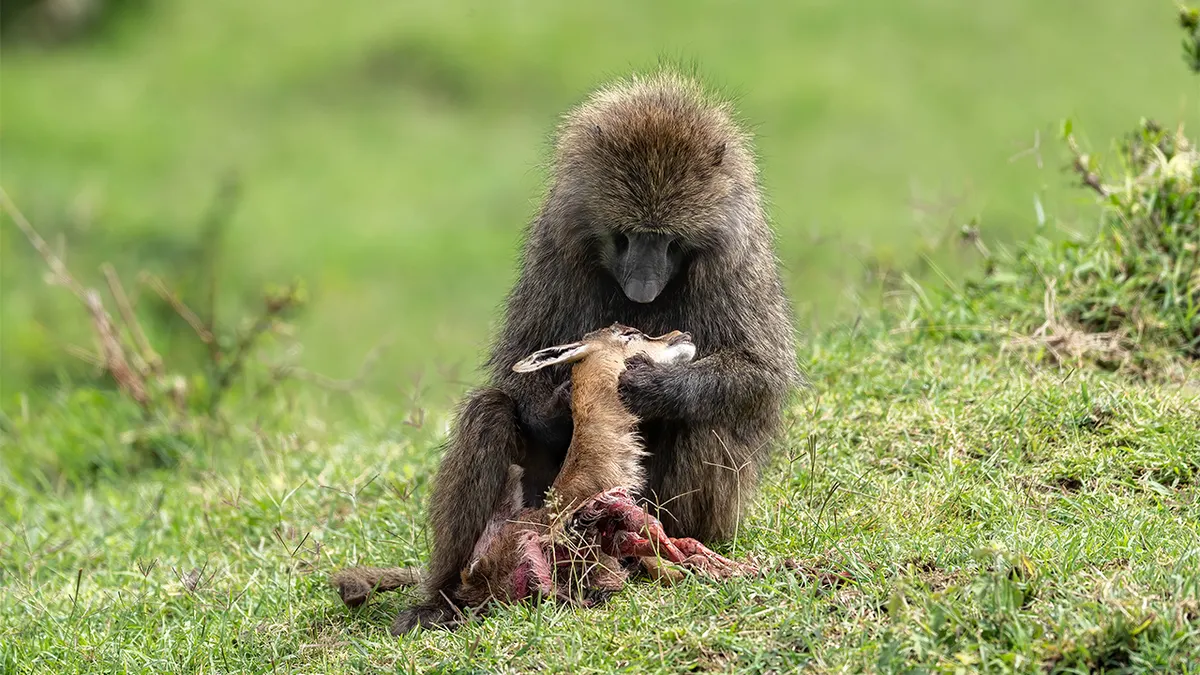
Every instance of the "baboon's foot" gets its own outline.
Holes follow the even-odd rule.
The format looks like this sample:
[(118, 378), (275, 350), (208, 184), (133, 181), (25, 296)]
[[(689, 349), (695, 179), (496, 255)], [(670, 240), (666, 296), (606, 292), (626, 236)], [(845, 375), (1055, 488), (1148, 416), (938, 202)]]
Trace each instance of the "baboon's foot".
[(442, 600), (436, 603), (431, 603), (412, 606), (401, 611), (392, 624), (390, 631), (393, 636), (399, 636), (407, 634), (417, 628), (428, 629), (441, 629), (452, 630), (464, 621), (464, 615), (446, 601)]

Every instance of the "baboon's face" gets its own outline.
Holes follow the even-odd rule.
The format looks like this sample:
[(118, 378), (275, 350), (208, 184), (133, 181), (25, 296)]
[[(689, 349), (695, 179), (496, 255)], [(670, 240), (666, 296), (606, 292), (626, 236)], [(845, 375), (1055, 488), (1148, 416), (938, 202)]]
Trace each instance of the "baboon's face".
[(654, 303), (673, 280), (686, 274), (691, 259), (727, 245), (737, 234), (730, 231), (729, 208), (739, 172), (741, 149), (730, 150), (726, 131), (706, 118), (704, 111), (686, 100), (663, 101), (643, 100), (622, 109), (597, 110), (595, 126), (572, 130), (567, 145), (577, 149), (567, 160), (573, 195), (581, 196), (581, 208), (574, 216), (584, 223), (601, 264), (631, 302)]
[(678, 273), (683, 261), (683, 252), (676, 237), (670, 234), (653, 232), (611, 232), (607, 243), (611, 253), (607, 260), (608, 269), (628, 299), (638, 303), (649, 303), (654, 301)]
[[(671, 187), (662, 186), (629, 192), (600, 188), (592, 203), (593, 235), (600, 264), (615, 281), (628, 300), (642, 304), (651, 303), (658, 299), (671, 282), (685, 273), (692, 258), (720, 245), (728, 234), (719, 227), (722, 210), (719, 195), (726, 190), (724, 178), (717, 173), (671, 177), (672, 168), (662, 169), (666, 176), (653, 175), (654, 179), (670, 181)], [(616, 184), (625, 187), (648, 178), (602, 173), (593, 179), (605, 185)]]

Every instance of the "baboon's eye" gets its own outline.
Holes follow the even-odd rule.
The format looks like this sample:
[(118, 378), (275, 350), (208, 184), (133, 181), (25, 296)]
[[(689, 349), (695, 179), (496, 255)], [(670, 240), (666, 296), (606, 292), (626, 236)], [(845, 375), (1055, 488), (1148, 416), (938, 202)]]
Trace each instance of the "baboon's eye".
[(622, 254), (626, 251), (629, 245), (629, 239), (627, 235), (618, 232), (613, 235), (613, 242), (617, 253)]

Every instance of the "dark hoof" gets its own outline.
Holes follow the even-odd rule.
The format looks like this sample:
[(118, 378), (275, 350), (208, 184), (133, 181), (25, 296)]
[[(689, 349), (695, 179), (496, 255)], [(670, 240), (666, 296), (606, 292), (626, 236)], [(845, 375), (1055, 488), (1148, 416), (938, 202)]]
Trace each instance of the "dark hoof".
[(363, 587), (361, 588), (353, 588), (348, 586), (344, 586), (338, 589), (342, 600), (347, 607), (352, 608), (357, 608), (364, 604), (370, 596), (370, 588)]
[(330, 581), (345, 605), (350, 608), (357, 608), (364, 604), (371, 596), (374, 588), (353, 574), (342, 572), (334, 575)]

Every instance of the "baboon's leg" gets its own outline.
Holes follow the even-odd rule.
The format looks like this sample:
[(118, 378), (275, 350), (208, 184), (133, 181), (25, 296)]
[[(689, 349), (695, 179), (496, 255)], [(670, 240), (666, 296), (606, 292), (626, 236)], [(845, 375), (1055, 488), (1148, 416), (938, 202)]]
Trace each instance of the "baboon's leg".
[(759, 472), (759, 459), (751, 449), (705, 427), (687, 427), (664, 439), (666, 447), (652, 448), (650, 482), (642, 495), (652, 502), (651, 512), (657, 516), (671, 537), (689, 537), (707, 543), (729, 540), (734, 536), (743, 505), (756, 488)]
[(475, 544), (504, 494), (510, 465), (521, 461), (523, 442), (518, 425), (514, 401), (499, 389), (487, 388), (473, 391), (461, 406), (450, 438), (447, 442), (431, 494), (429, 520), (433, 542), (430, 562), (424, 582), (426, 601), (401, 612), (392, 626), (393, 634), (407, 633), (415, 626), (452, 625), (460, 615), (450, 601)]

